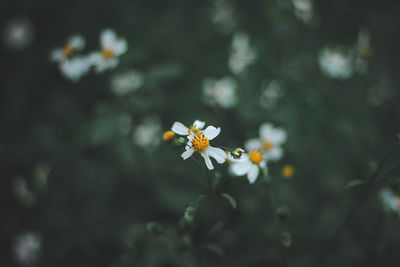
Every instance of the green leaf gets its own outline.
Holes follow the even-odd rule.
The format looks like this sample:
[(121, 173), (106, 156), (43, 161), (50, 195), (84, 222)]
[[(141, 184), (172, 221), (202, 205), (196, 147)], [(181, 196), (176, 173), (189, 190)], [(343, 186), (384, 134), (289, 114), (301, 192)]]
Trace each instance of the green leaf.
[(237, 204), (235, 199), (230, 195), (225, 193), (221, 193), (221, 196), (227, 199), (234, 210), (235, 209), (237, 208)]

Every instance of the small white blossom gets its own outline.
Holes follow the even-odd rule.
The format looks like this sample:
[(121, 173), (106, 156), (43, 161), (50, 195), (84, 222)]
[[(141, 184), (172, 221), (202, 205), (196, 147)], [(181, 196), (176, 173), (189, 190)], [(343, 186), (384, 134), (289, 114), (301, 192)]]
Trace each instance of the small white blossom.
[(292, 0), (294, 11), (295, 16), (303, 21), (303, 22), (308, 23), (312, 20), (313, 16), (313, 1), (311, 0)]
[(270, 109), (274, 108), (277, 104), (279, 100), (284, 94), (284, 92), (281, 85), (279, 81), (275, 80), (273, 80), (267, 83), (264, 82), (261, 87), (261, 96), (260, 100), (261, 106), (265, 108)]
[(265, 123), (260, 126), (259, 133), (259, 138), (253, 138), (249, 140), (245, 143), (245, 149), (250, 150), (258, 150), (263, 152), (263, 156), (266, 160), (271, 161), (276, 161), (282, 158), (283, 154), (283, 149), (281, 146), (286, 142), (287, 136), (286, 131), (281, 128), (275, 127), (270, 123)]
[(247, 153), (242, 154), (241, 158), (236, 160), (230, 159), (229, 171), (235, 175), (240, 176), (247, 175), (247, 178), (250, 183), (254, 183), (259, 176), (260, 168), (264, 168), (267, 172), (266, 165), (266, 161), (265, 157), (261, 151), (257, 150), (251, 150)]
[(237, 23), (235, 16), (234, 7), (232, 1), (228, 0), (217, 0), (213, 2), (214, 6), (212, 12), (212, 20), (217, 29), (218, 30), (223, 33), (228, 33), (232, 31), (236, 25)]
[(75, 53), (83, 50), (85, 46), (85, 39), (83, 36), (79, 35), (72, 35), (68, 40), (62, 48), (58, 48), (52, 51), (50, 57), (51, 61), (59, 63), (63, 63), (71, 58)]
[(205, 122), (197, 120), (195, 120), (193, 124), (189, 128), (183, 125), (182, 123), (178, 122), (174, 122), (174, 123), (171, 129), (174, 132), (179, 135), (185, 135), (196, 134), (200, 133), (205, 124)]
[(34, 193), (28, 188), (26, 181), (23, 177), (17, 176), (19, 177), (14, 178), (13, 183), (13, 190), (16, 197), (21, 203), (29, 207), (33, 206), (34, 205), (36, 201), (36, 197)]
[(134, 143), (145, 148), (150, 148), (156, 146), (160, 143), (160, 139), (159, 136), (161, 135), (162, 131), (160, 119), (156, 116), (149, 116), (144, 119), (142, 123), (137, 126), (136, 127), (132, 136)]
[(16, 260), (20, 263), (24, 265), (29, 265), (33, 264), (36, 260), (41, 247), (41, 237), (37, 234), (29, 232), (28, 233), (22, 234), (16, 237), (15, 243), (14, 246), (14, 253)]
[(235, 74), (240, 74), (244, 72), (248, 66), (254, 63), (257, 57), (257, 54), (253, 47), (250, 44), (249, 38), (246, 34), (242, 33), (236, 33), (233, 38), (230, 56), (228, 64), (231, 71)]
[(204, 102), (212, 106), (219, 106), (223, 108), (231, 108), (235, 106), (238, 102), (237, 91), (238, 86), (236, 81), (230, 77), (225, 77), (219, 80), (211, 79), (206, 79), (203, 83), (203, 96)]
[(382, 188), (379, 193), (379, 197), (381, 200), (385, 210), (388, 212), (398, 213), (396, 214), (400, 217), (400, 198), (399, 196), (394, 194), (391, 189), (387, 188)]
[(111, 29), (107, 29), (102, 31), (100, 37), (100, 41), (101, 51), (92, 53), (90, 56), (91, 61), (95, 68), (95, 72), (100, 73), (106, 71), (106, 70), (115, 68), (119, 63), (119, 58), (122, 54), (126, 53), (128, 49), (128, 45), (126, 40), (122, 38), (118, 38), (115, 32)]
[(364, 28), (359, 30), (356, 49), (357, 53), (356, 52), (355, 65), (356, 69), (358, 73), (365, 74), (368, 69), (368, 59), (373, 55), (373, 51), (371, 43), (371, 35), (369, 31)]
[(87, 56), (78, 56), (60, 63), (59, 68), (64, 77), (72, 81), (77, 81), (83, 76), (89, 72), (91, 66), (91, 62)]
[(20, 51), (28, 47), (32, 43), (34, 36), (34, 27), (32, 23), (27, 18), (23, 17), (18, 17), (20, 18), (15, 18), (8, 22), (4, 29), (2, 36), (3, 41), (6, 47), (11, 50), (16, 51)]
[(120, 73), (115, 74), (111, 79), (111, 87), (112, 91), (115, 95), (122, 96), (129, 94), (131, 92), (135, 91), (141, 87), (144, 81), (144, 77), (141, 73), (134, 70), (128, 70), (128, 71)]
[(326, 47), (320, 52), (318, 56), (318, 60), (322, 73), (326, 76), (332, 78), (344, 80), (350, 78), (353, 74), (354, 70), (353, 69), (353, 61), (350, 52), (342, 49), (334, 48), (330, 47)]

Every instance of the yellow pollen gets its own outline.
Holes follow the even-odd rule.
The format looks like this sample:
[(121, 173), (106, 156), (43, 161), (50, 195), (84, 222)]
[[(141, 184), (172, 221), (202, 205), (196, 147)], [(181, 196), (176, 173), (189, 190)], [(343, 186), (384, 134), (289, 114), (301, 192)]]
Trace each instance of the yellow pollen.
[(168, 142), (174, 139), (175, 135), (175, 133), (171, 131), (168, 131), (164, 132), (163, 136), (163, 140), (166, 142)]
[(71, 44), (67, 44), (67, 46), (66, 44), (63, 50), (63, 53), (68, 56), (72, 54), (74, 49), (72, 45)]
[(192, 134), (197, 135), (201, 133), (201, 130), (200, 129), (193, 126), (190, 126), (189, 133), (189, 134), (194, 133)]
[(109, 59), (114, 56), (112, 55), (114, 54), (112, 50), (110, 49), (103, 49), (102, 52), (103, 57), (107, 59)]
[(225, 151), (226, 154), (225, 163), (229, 163), (230, 162), (229, 157), (230, 151), (226, 150)]
[(192, 147), (196, 152), (200, 152), (200, 153), (205, 151), (209, 146), (209, 142), (208, 138), (204, 136), (204, 135), (200, 133), (200, 134), (195, 135), (192, 141)]
[(263, 143), (263, 148), (266, 150), (268, 150), (272, 148), (272, 144), (269, 142), (267, 141)]
[(262, 153), (260, 151), (256, 150), (253, 150), (249, 152), (248, 153), (249, 158), (253, 163), (258, 164), (262, 161)]
[(291, 178), (294, 174), (294, 168), (290, 165), (285, 165), (282, 169), (282, 176), (285, 178)]

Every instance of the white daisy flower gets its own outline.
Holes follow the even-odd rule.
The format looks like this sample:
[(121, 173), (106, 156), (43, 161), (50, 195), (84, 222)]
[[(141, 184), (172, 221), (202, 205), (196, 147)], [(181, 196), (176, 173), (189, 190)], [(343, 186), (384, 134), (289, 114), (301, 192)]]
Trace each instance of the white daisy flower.
[(343, 80), (350, 78), (354, 73), (352, 56), (350, 52), (342, 49), (334, 48), (330, 47), (326, 47), (320, 52), (318, 56), (318, 60), (322, 73), (326, 76), (332, 78)]
[(4, 44), (9, 50), (16, 51), (21, 51), (29, 46), (33, 42), (35, 30), (34, 31), (34, 26), (28, 18), (24, 17), (16, 17), (9, 21), (2, 31), (2, 40)]
[(219, 148), (214, 147), (210, 146), (209, 141), (213, 139), (218, 136), (221, 130), (220, 127), (216, 128), (212, 126), (208, 126), (204, 131), (201, 131), (196, 134), (192, 133), (188, 136), (189, 141), (186, 147), (186, 151), (182, 153), (181, 157), (185, 160), (191, 156), (192, 156), (194, 152), (198, 152), (204, 158), (207, 168), (210, 170), (215, 169), (211, 161), (210, 157), (212, 157), (220, 164), (224, 163), (226, 159), (226, 155), (225, 151)]
[(283, 154), (283, 150), (281, 146), (286, 141), (287, 137), (286, 131), (284, 129), (276, 127), (269, 123), (265, 123), (260, 126), (259, 135), (261, 136), (258, 138), (253, 138), (249, 140), (245, 143), (245, 149), (249, 151), (252, 150), (258, 150), (262, 151), (266, 160), (276, 161), (282, 158)]
[(145, 118), (141, 124), (137, 125), (133, 133), (132, 138), (135, 144), (142, 147), (146, 149), (155, 147), (160, 144), (160, 140), (159, 136), (161, 135), (162, 131), (161, 125), (161, 121), (159, 117), (155, 115), (149, 115), (149, 116)]
[(264, 155), (258, 150), (251, 150), (247, 153), (242, 154), (241, 158), (236, 160), (230, 160), (229, 171), (235, 175), (240, 176), (247, 175), (247, 178), (250, 183), (254, 183), (259, 175), (260, 168), (266, 168), (266, 160)]
[(254, 63), (257, 58), (257, 53), (255, 49), (251, 46), (249, 38), (247, 34), (241, 33), (236, 33), (233, 38), (230, 56), (228, 63), (230, 70), (235, 74), (241, 74), (246, 70), (248, 66)]
[(128, 45), (126, 40), (122, 38), (118, 38), (115, 32), (110, 29), (103, 30), (100, 36), (100, 41), (101, 51), (92, 53), (90, 57), (93, 64), (97, 73), (105, 72), (108, 69), (113, 69), (118, 65), (119, 61), (119, 56), (127, 52), (128, 48)]
[(196, 135), (200, 133), (205, 124), (205, 122), (197, 120), (196, 119), (192, 126), (189, 128), (185, 126), (181, 123), (179, 122), (175, 122), (172, 127), (171, 130), (177, 134), (180, 135), (188, 135), (192, 134)]
[(89, 72), (91, 64), (90, 59), (87, 57), (80, 56), (82, 57), (76, 57), (72, 59), (64, 61), (64, 62), (59, 65), (60, 70), (63, 75), (63, 76), (72, 81), (78, 81), (81, 77)]
[(233, 78), (229, 77), (225, 77), (218, 80), (208, 78), (204, 80), (203, 85), (203, 98), (205, 103), (211, 106), (219, 106), (223, 108), (231, 108), (235, 106), (238, 102), (237, 92), (238, 86), (237, 82)]
[(50, 56), (51, 57), (51, 61), (59, 63), (63, 63), (71, 58), (71, 57), (75, 52), (83, 50), (85, 46), (85, 40), (83, 36), (79, 35), (73, 35), (73, 36), (69, 38), (69, 39), (64, 46), (64, 47), (53, 50)]
[(144, 80), (144, 75), (141, 73), (137, 71), (133, 70), (129, 70), (127, 71), (115, 74), (111, 79), (111, 89), (114, 94), (120, 96), (124, 96), (139, 89), (143, 84)]

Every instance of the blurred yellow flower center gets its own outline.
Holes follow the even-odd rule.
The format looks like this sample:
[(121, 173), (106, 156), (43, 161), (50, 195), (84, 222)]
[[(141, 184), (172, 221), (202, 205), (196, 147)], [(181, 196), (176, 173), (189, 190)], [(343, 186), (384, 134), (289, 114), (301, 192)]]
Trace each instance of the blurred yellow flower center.
[(163, 135), (163, 140), (166, 142), (168, 142), (172, 140), (173, 138), (174, 140), (175, 134), (175, 133), (171, 131), (166, 131)]
[(63, 50), (63, 53), (66, 55), (71, 55), (74, 49), (72, 45), (71, 44), (67, 44), (67, 46), (66, 44)]
[(192, 134), (197, 135), (201, 133), (201, 130), (200, 129), (193, 126), (190, 126), (189, 133), (189, 134), (194, 133)]
[(256, 150), (253, 150), (248, 153), (249, 158), (253, 163), (258, 164), (262, 161), (262, 153), (260, 151)]
[(204, 152), (209, 146), (209, 141), (207, 137), (206, 137), (202, 134), (196, 134), (192, 141), (192, 148), (197, 152)]
[(267, 141), (263, 143), (263, 148), (266, 150), (268, 150), (272, 148), (272, 144), (269, 142)]
[(103, 57), (107, 59), (109, 59), (114, 56), (112, 55), (114, 54), (112, 50), (110, 49), (103, 49), (102, 52)]
[(285, 178), (289, 178), (293, 176), (294, 172), (294, 168), (292, 166), (288, 165), (287, 165), (283, 167), (282, 170), (282, 176)]

